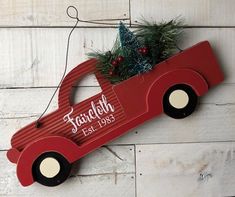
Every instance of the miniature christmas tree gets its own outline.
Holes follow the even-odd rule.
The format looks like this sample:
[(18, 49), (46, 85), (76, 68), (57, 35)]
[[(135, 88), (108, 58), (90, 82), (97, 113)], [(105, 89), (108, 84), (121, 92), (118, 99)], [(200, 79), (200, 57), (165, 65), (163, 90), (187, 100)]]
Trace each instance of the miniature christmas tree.
[(145, 56), (147, 54), (141, 53), (141, 49), (143, 49), (143, 48), (134, 34), (121, 22), (119, 26), (119, 32), (121, 47), (123, 51), (127, 51), (130, 53), (127, 53), (128, 57), (125, 57), (129, 59), (127, 67), (128, 67), (128, 71), (130, 77), (131, 76), (145, 72), (146, 72), (152, 69), (152, 67)]
[(166, 59), (172, 55), (177, 49), (177, 43), (181, 35), (182, 31), (181, 25), (182, 25), (181, 21), (173, 20), (166, 23), (158, 23), (160, 24), (146, 22), (137, 26), (136, 30), (132, 32), (121, 22), (119, 26), (119, 34), (113, 47), (111, 51), (105, 52), (99, 52), (90, 53), (89, 56), (98, 60), (97, 69), (112, 83), (117, 83), (121, 81), (125, 80), (135, 75), (150, 71), (156, 64)]

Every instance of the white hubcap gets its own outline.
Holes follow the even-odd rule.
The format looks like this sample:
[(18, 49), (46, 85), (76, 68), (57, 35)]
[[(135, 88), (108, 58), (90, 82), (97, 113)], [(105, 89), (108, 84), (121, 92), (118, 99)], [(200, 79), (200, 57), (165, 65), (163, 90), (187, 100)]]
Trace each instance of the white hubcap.
[(188, 105), (189, 99), (188, 95), (185, 91), (181, 90), (176, 90), (172, 92), (169, 97), (169, 101), (171, 105), (175, 108), (180, 109), (181, 109)]
[(46, 158), (41, 162), (39, 169), (40, 167), (40, 171), (42, 175), (48, 178), (52, 178), (56, 176), (60, 171), (60, 165), (58, 161), (54, 158), (50, 157)]

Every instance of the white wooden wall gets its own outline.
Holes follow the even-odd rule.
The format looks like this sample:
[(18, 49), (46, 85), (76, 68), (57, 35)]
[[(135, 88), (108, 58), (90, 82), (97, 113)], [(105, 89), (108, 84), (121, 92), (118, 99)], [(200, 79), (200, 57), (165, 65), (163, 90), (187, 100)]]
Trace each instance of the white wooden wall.
[[(0, 196), (33, 196), (120, 197), (212, 197), (235, 196), (235, 31), (235, 0), (98, 0), (17, 0), (0, 0)], [(183, 120), (174, 120), (163, 115), (135, 129), (126, 135), (106, 146), (99, 149), (75, 164), (72, 175), (64, 184), (54, 188), (46, 188), (37, 184), (23, 189), (18, 182), (15, 172), (15, 166), (6, 160), (6, 151), (10, 146), (10, 138), (16, 130), (36, 119), (45, 107), (62, 74), (65, 59), (66, 41), (70, 29), (74, 22), (66, 16), (65, 11), (68, 5), (76, 5), (79, 9), (79, 14), (82, 19), (114, 19), (117, 23), (121, 20), (128, 24), (135, 23), (143, 16), (147, 19), (159, 21), (172, 19), (177, 16), (182, 16), (190, 27), (185, 29), (186, 37), (181, 44), (182, 49), (207, 38), (212, 44), (226, 75), (225, 81), (200, 100), (199, 109), (191, 116)], [(71, 48), (69, 56), (69, 70), (86, 59), (86, 53), (93, 49), (107, 49), (111, 47), (117, 33), (116, 28), (84, 24), (79, 24), (72, 38)], [(91, 76), (79, 86), (79, 97), (85, 97), (98, 91), (97, 85)], [(57, 109), (57, 103), (55, 98), (49, 111)]]

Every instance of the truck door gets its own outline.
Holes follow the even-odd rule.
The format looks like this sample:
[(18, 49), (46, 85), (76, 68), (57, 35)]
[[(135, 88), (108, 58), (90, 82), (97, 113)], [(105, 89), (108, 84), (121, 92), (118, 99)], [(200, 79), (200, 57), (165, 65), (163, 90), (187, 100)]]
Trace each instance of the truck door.
[[(96, 68), (96, 60), (90, 60), (78, 66), (67, 75), (62, 84), (59, 94), (59, 108), (65, 111), (64, 118), (65, 124), (69, 125), (68, 134), (70, 138), (75, 141), (79, 144), (82, 144), (88, 141), (92, 138), (104, 135), (105, 133), (110, 132), (119, 126), (124, 122), (125, 118), (124, 111), (113, 89), (113, 85), (98, 72)], [(75, 104), (71, 103), (72, 88), (75, 83), (83, 77), (92, 73), (94, 73), (100, 86), (102, 90), (101, 92), (87, 99)]]

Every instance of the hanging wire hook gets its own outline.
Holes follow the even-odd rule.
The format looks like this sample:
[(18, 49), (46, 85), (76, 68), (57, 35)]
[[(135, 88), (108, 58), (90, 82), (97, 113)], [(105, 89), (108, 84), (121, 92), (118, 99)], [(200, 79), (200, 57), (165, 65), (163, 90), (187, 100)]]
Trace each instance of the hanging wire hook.
[[(66, 10), (67, 15), (71, 18), (73, 19), (77, 19), (79, 21), (78, 15), (78, 11), (76, 7), (74, 6), (68, 6)], [(72, 10), (70, 9), (74, 9), (75, 13), (75, 16), (72, 16), (69, 12), (69, 10)]]
[[(67, 15), (71, 18), (73, 19), (77, 19), (79, 22), (86, 23), (101, 25), (117, 25), (117, 23), (99, 22), (100, 21), (116, 21), (121, 19), (106, 19), (90, 20), (83, 20), (78, 17), (78, 11), (76, 7), (74, 6), (68, 6), (67, 10), (66, 11)], [(70, 13), (72, 9), (74, 10), (75, 14), (76, 15), (71, 15), (71, 13)]]
[[(68, 36), (67, 43), (65, 59), (65, 62), (64, 71), (60, 81), (51, 97), (44, 111), (43, 112), (39, 117), (36, 122), (36, 125), (35, 123), (36, 128), (41, 128), (39, 127), (43, 124), (40, 121), (41, 119), (44, 115), (48, 109), (53, 99), (61, 84), (66, 74), (67, 69), (68, 65), (68, 58), (70, 42), (70, 39), (73, 32), (77, 26), (79, 21), (78, 14), (78, 10), (73, 6), (69, 6), (66, 11), (67, 14), (70, 18), (75, 19), (76, 19), (76, 23), (75, 24), (71, 30)], [(70, 9), (73, 8), (76, 12), (75, 16), (70, 15), (69, 13), (69, 9)]]

